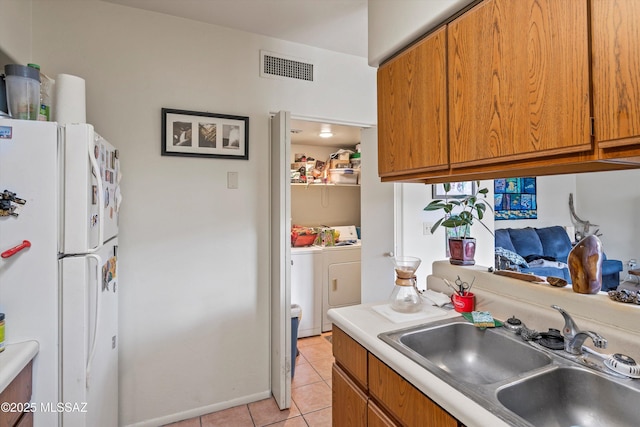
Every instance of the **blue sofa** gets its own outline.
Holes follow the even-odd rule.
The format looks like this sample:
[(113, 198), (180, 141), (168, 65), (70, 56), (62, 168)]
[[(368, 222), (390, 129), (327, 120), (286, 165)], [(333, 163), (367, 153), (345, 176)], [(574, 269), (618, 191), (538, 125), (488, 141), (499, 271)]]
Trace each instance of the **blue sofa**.
[[(531, 260), (537, 258), (544, 258), (548, 260), (554, 260), (566, 264), (568, 255), (572, 248), (572, 244), (564, 228), (559, 226), (515, 229), (509, 228), (495, 230), (495, 247), (514, 252), (526, 260)], [(623, 268), (622, 262), (618, 260), (608, 260), (605, 254), (602, 266), (602, 291), (615, 290), (619, 284), (619, 275)], [(567, 267), (559, 268), (548, 266), (532, 267), (525, 262), (518, 267), (519, 271), (532, 273), (536, 275), (560, 277), (571, 283), (571, 278)]]

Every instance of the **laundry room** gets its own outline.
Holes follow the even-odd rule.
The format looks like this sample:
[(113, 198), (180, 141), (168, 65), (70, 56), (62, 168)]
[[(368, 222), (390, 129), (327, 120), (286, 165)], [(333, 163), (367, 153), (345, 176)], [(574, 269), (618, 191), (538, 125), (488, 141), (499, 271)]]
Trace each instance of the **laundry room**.
[(361, 300), (360, 283), (360, 166), (360, 128), (356, 127), (301, 120), (291, 120), (291, 216), (292, 232), (291, 303), (299, 306), (301, 310), (298, 332), (300, 338), (316, 335), (331, 330), (331, 323), (325, 314), (329, 308), (358, 304)]

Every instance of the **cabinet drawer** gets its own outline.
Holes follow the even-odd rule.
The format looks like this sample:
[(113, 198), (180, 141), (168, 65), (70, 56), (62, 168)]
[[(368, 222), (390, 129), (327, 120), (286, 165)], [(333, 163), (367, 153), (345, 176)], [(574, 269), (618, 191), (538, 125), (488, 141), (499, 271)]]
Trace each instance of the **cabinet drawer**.
[[(19, 403), (26, 403), (30, 401), (32, 393), (32, 362), (29, 363), (14, 379), (0, 395), (0, 402)], [(0, 427), (10, 426), (14, 426), (17, 421), (23, 413), (17, 412), (8, 412), (0, 411)], [(31, 424), (23, 424), (26, 426)]]
[(379, 404), (387, 410), (404, 425), (419, 427), (458, 427), (458, 421), (440, 407), (374, 356), (369, 354), (368, 360), (369, 384), (369, 393)]
[(366, 391), (367, 389), (367, 350), (359, 344), (340, 329), (335, 324), (333, 328), (332, 339), (333, 353), (338, 365), (352, 376), (357, 383)]

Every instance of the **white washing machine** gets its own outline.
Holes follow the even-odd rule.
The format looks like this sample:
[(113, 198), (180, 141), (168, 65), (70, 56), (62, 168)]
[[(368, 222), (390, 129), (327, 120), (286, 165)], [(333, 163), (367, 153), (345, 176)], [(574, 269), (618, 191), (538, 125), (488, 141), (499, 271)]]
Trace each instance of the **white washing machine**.
[(321, 247), (312, 246), (310, 247), (295, 247), (291, 249), (291, 303), (300, 305), (302, 312), (301, 319), (298, 328), (298, 337), (300, 338), (318, 335), (321, 333), (322, 312), (322, 283), (323, 251)]

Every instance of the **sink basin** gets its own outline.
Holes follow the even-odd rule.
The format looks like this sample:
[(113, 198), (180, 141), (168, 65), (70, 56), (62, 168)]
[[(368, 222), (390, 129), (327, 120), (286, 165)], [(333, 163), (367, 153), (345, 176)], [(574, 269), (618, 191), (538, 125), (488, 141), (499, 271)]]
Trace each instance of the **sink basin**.
[(525, 379), (500, 389), (496, 396), (502, 405), (535, 426), (555, 427), (576, 426), (584, 427), (597, 426), (627, 426), (638, 425), (640, 418), (640, 391), (587, 370), (569, 367), (552, 370)]
[(546, 354), (526, 344), (509, 332), (487, 329), (480, 329), (469, 323), (459, 322), (436, 326), (424, 326), (379, 335), (381, 339), (388, 343), (413, 360), (437, 374), (436, 370), (440, 370), (459, 381), (471, 384), (492, 384), (550, 364), (552, 359)]

